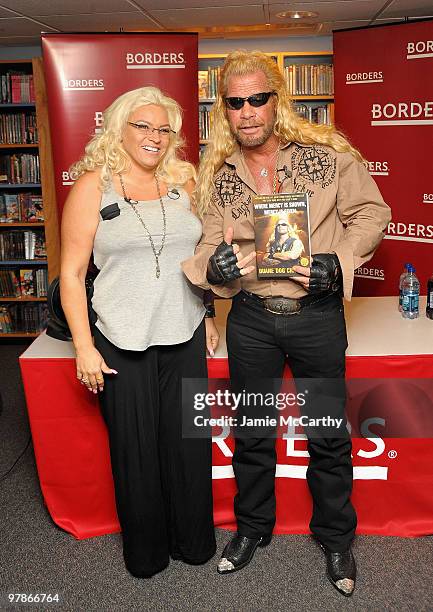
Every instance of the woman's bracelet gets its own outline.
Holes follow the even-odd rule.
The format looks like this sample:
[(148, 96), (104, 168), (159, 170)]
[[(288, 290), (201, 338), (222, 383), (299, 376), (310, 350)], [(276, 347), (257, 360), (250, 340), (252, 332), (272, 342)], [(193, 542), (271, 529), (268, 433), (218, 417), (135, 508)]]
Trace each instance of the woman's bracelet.
[(207, 318), (214, 318), (215, 316), (215, 308), (213, 304), (207, 304), (206, 306), (205, 304), (206, 311), (204, 317)]

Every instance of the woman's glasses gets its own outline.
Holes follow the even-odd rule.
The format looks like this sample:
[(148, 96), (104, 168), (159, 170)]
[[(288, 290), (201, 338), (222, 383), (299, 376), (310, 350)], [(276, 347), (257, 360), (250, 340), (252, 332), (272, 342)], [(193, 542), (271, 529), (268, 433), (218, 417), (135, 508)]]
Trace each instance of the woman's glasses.
[(234, 110), (240, 110), (244, 105), (246, 101), (253, 107), (260, 107), (266, 104), (271, 96), (277, 93), (273, 91), (268, 92), (263, 92), (251, 95), (251, 96), (243, 98), (241, 97), (233, 97), (229, 96), (224, 98), (225, 103), (228, 108)]
[(165, 137), (165, 138), (169, 137), (171, 133), (175, 134), (176, 132), (170, 128), (166, 127), (156, 128), (144, 123), (136, 123), (127, 121), (127, 123), (135, 128), (141, 132), (144, 136), (150, 136), (154, 131), (158, 132), (161, 138)]

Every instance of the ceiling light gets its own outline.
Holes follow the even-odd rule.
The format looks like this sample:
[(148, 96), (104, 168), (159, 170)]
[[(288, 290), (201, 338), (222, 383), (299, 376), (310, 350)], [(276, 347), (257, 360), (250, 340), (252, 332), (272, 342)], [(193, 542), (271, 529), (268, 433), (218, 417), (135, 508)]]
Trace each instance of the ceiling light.
[(319, 16), (317, 12), (309, 11), (284, 11), (279, 13), (278, 14), (277, 12), (276, 17), (284, 19), (303, 19), (308, 18), (315, 17)]

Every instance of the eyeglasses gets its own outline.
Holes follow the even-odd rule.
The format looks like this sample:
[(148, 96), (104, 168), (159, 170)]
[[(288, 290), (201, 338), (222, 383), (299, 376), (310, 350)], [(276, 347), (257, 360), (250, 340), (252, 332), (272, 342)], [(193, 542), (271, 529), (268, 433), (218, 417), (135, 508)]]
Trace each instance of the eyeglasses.
[(260, 107), (266, 104), (271, 96), (277, 93), (273, 91), (268, 92), (263, 92), (251, 95), (251, 96), (243, 98), (241, 97), (225, 97), (224, 100), (226, 105), (229, 109), (236, 110), (240, 110), (244, 105), (246, 100), (252, 107)]
[(150, 136), (154, 131), (158, 132), (161, 138), (166, 138), (170, 136), (170, 133), (176, 134), (175, 131), (168, 127), (155, 128), (149, 125), (144, 123), (140, 124), (128, 121), (127, 123), (135, 128), (141, 132), (144, 136)]

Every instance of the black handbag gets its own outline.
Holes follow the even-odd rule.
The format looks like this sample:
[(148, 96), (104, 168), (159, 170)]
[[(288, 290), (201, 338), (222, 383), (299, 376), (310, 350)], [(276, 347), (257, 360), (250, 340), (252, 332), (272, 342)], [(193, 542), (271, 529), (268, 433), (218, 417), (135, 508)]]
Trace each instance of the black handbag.
[[(47, 296), (47, 302), (49, 314), (46, 332), (48, 336), (60, 340), (67, 341), (72, 339), (71, 333), (65, 317), (61, 303), (60, 294), (60, 280), (57, 276), (51, 283), (48, 289)], [(97, 319), (97, 316), (91, 305), (91, 300), (93, 296), (93, 284), (97, 274), (88, 272), (86, 276), (85, 285), (89, 320), (91, 331)]]

